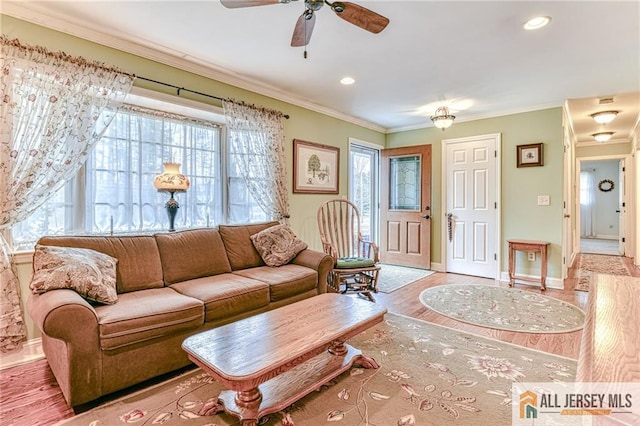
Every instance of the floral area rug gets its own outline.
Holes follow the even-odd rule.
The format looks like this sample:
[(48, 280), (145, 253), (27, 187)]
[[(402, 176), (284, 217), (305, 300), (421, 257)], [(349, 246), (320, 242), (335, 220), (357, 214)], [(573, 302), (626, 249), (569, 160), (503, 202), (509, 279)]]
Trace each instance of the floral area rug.
[[(283, 411), (264, 417), (259, 424), (273, 426), (317, 426), (329, 423), (344, 426), (437, 425), (511, 425), (511, 386), (513, 382), (570, 382), (575, 380), (577, 362), (573, 360), (482, 337), (395, 314), (386, 314), (385, 321), (350, 340), (351, 344), (376, 360), (380, 365), (379, 369), (352, 368)], [(199, 412), (209, 399), (216, 396), (223, 389), (199, 368), (181, 376), (66, 420), (64, 425), (115, 425), (129, 423), (141, 425), (239, 425), (238, 419), (225, 413), (200, 417)]]
[(573, 290), (584, 291), (589, 291), (590, 282), (594, 273), (600, 273), (605, 274), (630, 276), (631, 274), (624, 264), (621, 256), (590, 254), (580, 254), (578, 261), (578, 269), (576, 276), (578, 280)]
[(448, 317), (471, 324), (492, 328), (519, 332), (540, 333), (563, 333), (578, 330), (583, 327), (585, 319), (585, 313), (579, 308), (569, 303), (550, 297), (526, 291), (510, 288), (482, 285), (451, 284), (428, 288), (420, 294), (420, 301), (428, 308)]
[(405, 267), (387, 264), (380, 264), (381, 268), (378, 279), (378, 291), (385, 293), (390, 293), (436, 272), (423, 269)]

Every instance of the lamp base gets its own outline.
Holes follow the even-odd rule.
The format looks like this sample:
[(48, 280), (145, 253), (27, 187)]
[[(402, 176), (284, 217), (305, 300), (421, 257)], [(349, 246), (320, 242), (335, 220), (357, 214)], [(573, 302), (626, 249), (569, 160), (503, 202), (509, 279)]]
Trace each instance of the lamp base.
[(169, 220), (169, 232), (175, 232), (174, 224), (176, 215), (179, 208), (179, 203), (173, 198), (174, 192), (170, 192), (170, 198), (165, 205), (167, 212)]

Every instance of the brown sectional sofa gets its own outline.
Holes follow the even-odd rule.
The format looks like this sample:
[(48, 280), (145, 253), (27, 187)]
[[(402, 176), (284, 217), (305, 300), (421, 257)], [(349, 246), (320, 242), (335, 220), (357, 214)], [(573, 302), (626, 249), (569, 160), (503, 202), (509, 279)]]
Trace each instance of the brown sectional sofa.
[(314, 296), (327, 291), (327, 275), (333, 264), (333, 259), (323, 253), (307, 249), (301, 252), (289, 263), (278, 267), (267, 267), (251, 243), (250, 236), (278, 223), (226, 226), (152, 235), (126, 236), (61, 236), (41, 238), (37, 244), (93, 249), (118, 259), (116, 274), (118, 301), (112, 305), (91, 304), (72, 289), (60, 289), (29, 297), (28, 311), (41, 332), (44, 352), (69, 406), (77, 406), (161, 374), (186, 366), (190, 362), (181, 347), (182, 341), (189, 335)]

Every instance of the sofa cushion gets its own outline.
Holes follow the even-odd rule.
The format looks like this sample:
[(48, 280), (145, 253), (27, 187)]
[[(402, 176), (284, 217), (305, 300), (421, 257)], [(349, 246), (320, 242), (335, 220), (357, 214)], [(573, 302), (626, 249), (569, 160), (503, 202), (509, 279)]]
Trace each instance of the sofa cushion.
[(160, 257), (154, 236), (124, 236), (120, 237), (104, 236), (50, 236), (40, 238), (37, 244), (46, 245), (85, 248), (101, 252), (118, 259), (116, 271), (116, 281), (117, 293), (122, 293), (145, 289), (164, 287)]
[(117, 259), (94, 250), (78, 248), (36, 245), (33, 260), (33, 275), (30, 284), (30, 288), (34, 294), (40, 294), (50, 290), (66, 288), (74, 290), (87, 300), (105, 304), (112, 304), (117, 302), (116, 282), (116, 269)]
[(163, 267), (164, 280), (167, 285), (187, 280), (230, 272), (231, 270), (223, 242), (217, 229), (206, 228), (202, 229), (187, 230), (173, 233), (164, 233), (155, 235)]
[(251, 241), (250, 236), (272, 226), (278, 225), (278, 221), (264, 223), (243, 225), (219, 225), (220, 234), (224, 243), (228, 258), (233, 271), (265, 265), (262, 258), (253, 245)]
[(232, 272), (234, 274), (266, 282), (270, 288), (270, 299), (273, 303), (308, 291), (317, 288), (318, 276), (317, 271), (303, 266), (292, 264), (288, 264), (276, 268), (265, 266), (241, 270)]
[(216, 321), (254, 310), (269, 304), (269, 286), (264, 282), (253, 279), (232, 274), (221, 274), (173, 284), (171, 288), (182, 294), (202, 301), (205, 306), (205, 321)]
[(199, 300), (185, 296), (167, 287), (162, 288), (143, 290), (121, 294), (117, 304), (96, 307), (100, 334), (100, 342), (102, 350), (112, 350), (133, 344), (199, 327), (204, 323), (204, 310), (203, 303)]
[(307, 248), (307, 244), (299, 239), (287, 225), (283, 224), (267, 228), (255, 234), (250, 237), (251, 241), (265, 263), (269, 266), (275, 267), (283, 265), (289, 262), (298, 254)]

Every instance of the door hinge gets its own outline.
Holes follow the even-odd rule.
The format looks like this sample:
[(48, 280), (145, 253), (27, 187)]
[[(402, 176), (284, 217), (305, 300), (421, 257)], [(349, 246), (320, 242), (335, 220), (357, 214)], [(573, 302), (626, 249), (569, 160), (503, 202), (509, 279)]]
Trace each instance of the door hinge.
[(497, 202), (494, 202), (494, 209), (497, 209)]
[(625, 242), (625, 238), (623, 236), (622, 240), (623, 244)]
[(498, 254), (494, 253), (494, 260), (497, 261), (497, 255)]
[(494, 150), (494, 158), (497, 158), (497, 150)]
[(622, 171), (625, 172), (626, 171), (626, 167), (622, 167)]
[(563, 208), (566, 209), (566, 201), (563, 201)]

